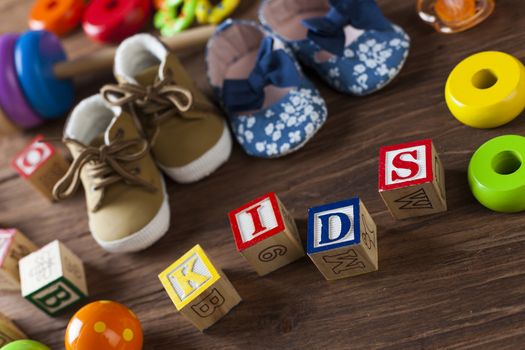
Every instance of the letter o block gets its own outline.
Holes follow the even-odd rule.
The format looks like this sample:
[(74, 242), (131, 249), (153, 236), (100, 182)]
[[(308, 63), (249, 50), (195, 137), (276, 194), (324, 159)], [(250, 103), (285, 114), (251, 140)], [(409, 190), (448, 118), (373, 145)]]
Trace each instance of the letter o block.
[(261, 277), (286, 265), (304, 256), (304, 252), (295, 222), (276, 195), (272, 192), (258, 198), (243, 206), (229, 213), (229, 218), (237, 248), (240, 253)]
[(0, 313), (0, 347), (1, 347), (16, 340), (27, 339), (27, 336), (10, 320), (4, 315)]
[(387, 146), (380, 149), (379, 174), (379, 193), (394, 218), (401, 219), (439, 213), (447, 210), (444, 169), (431, 139), (391, 146)]
[(308, 212), (308, 232), (307, 253), (312, 261), (327, 280), (337, 280), (378, 270), (377, 228), (375, 223), (362, 202), (357, 197), (352, 199), (316, 207), (310, 208)]
[(219, 320), (241, 301), (241, 298), (231, 283), (221, 270), (216, 268), (200, 246), (196, 245), (179, 259), (158, 275), (161, 282), (179, 312), (200, 331), (207, 329)]
[(18, 269), (19, 260), (30, 253), (36, 250), (38, 248), (32, 242), (19, 231), (15, 229), (0, 229), (0, 290), (7, 291), (19, 291), (20, 287), (19, 268)]
[(85, 277), (84, 267), (82, 261), (60, 242), (56, 240), (21, 259), (19, 263), (21, 284), (22, 296), (46, 313), (51, 316), (57, 315), (56, 314), (86, 297), (88, 293)]

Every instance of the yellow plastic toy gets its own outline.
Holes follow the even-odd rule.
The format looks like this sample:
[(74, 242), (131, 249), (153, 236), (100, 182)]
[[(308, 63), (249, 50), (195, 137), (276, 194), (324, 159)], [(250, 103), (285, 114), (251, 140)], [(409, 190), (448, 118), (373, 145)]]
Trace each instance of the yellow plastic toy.
[(451, 72), (445, 85), (445, 96), (447, 105), (453, 115), (461, 122), (469, 126), (477, 128), (493, 128), (506, 124), (518, 116), (525, 108), (525, 66), (516, 58), (503, 52), (489, 51), (475, 54), (461, 61)]
[(212, 5), (209, 0), (198, 0), (198, 3), (196, 11), (196, 15), (198, 23), (203, 24), (218, 24), (232, 13), (237, 7), (240, 3), (240, 0), (224, 0), (215, 6)]

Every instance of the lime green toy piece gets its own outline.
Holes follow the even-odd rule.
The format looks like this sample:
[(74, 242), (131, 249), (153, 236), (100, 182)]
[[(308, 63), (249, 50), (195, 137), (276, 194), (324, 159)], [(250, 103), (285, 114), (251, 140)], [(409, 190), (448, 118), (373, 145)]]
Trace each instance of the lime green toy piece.
[(30, 340), (16, 340), (18, 341), (11, 342), (1, 348), (0, 349), (1, 350), (51, 350), (50, 348), (36, 341)]
[(167, 0), (163, 3), (163, 7), (154, 15), (154, 26), (159, 29), (162, 36), (171, 36), (181, 32), (191, 26), (195, 19), (197, 4), (197, 0)]
[(525, 166), (522, 165), (525, 160), (525, 137), (514, 135), (507, 135), (494, 138), (488, 141), (478, 148), (471, 159), (468, 170), (468, 179), (471, 190), (475, 198), (484, 206), (494, 211), (510, 213), (524, 211), (525, 209)]
[(198, 0), (196, 15), (198, 23), (203, 24), (218, 24), (221, 22), (232, 13), (233, 13), (240, 3), (240, 0), (224, 0), (215, 6), (212, 6), (209, 0)]

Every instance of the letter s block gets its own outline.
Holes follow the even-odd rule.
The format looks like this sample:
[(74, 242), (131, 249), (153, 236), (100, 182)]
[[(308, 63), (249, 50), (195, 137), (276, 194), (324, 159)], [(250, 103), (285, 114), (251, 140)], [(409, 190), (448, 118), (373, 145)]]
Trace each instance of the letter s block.
[(88, 292), (85, 277), (84, 267), (82, 261), (60, 242), (56, 240), (21, 259), (19, 263), (21, 284), (22, 296), (46, 313), (51, 316), (55, 315), (66, 308), (74, 304), (87, 296)]
[(335, 280), (358, 275), (378, 270), (377, 228), (375, 223), (362, 202), (357, 197), (352, 199), (316, 207), (308, 209), (308, 231), (307, 254), (327, 280)]
[(229, 213), (229, 218), (237, 248), (242, 255), (261, 277), (286, 265), (304, 256), (304, 252), (295, 222), (276, 195), (272, 192), (254, 200), (243, 206)]
[(161, 282), (179, 312), (198, 329), (202, 331), (211, 326), (224, 316), (241, 301), (241, 298), (231, 283), (221, 270), (216, 268), (200, 246), (196, 245), (179, 259), (158, 275)]
[(0, 347), (1, 347), (16, 340), (27, 339), (27, 336), (10, 320), (4, 315), (0, 313)]
[(15, 229), (0, 229), (0, 290), (5, 291), (20, 291), (20, 283), (18, 263), (20, 259), (37, 249), (35, 245), (19, 231)]
[(447, 211), (444, 169), (431, 139), (392, 146), (388, 146), (380, 148), (379, 175), (379, 193), (394, 218), (402, 219)]
[(43, 136), (39, 135), (23, 150), (18, 154), (12, 162), (12, 165), (22, 178), (29, 182), (34, 188), (48, 199), (53, 201), (52, 191), (54, 186), (58, 181), (68, 170), (68, 163), (60, 153), (50, 144), (43, 141)]

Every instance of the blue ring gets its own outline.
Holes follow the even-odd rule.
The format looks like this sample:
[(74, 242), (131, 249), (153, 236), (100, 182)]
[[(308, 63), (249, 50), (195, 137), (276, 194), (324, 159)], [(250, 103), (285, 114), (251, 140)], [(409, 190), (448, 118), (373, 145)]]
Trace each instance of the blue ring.
[(67, 58), (58, 38), (52, 33), (45, 31), (28, 31), (17, 40), (15, 47), (15, 60), (16, 72), (24, 93), (27, 99), (35, 111), (44, 119), (52, 119), (60, 117), (67, 113), (74, 103), (74, 88), (72, 80), (60, 80), (54, 77), (53, 68), (55, 64), (66, 60)]

